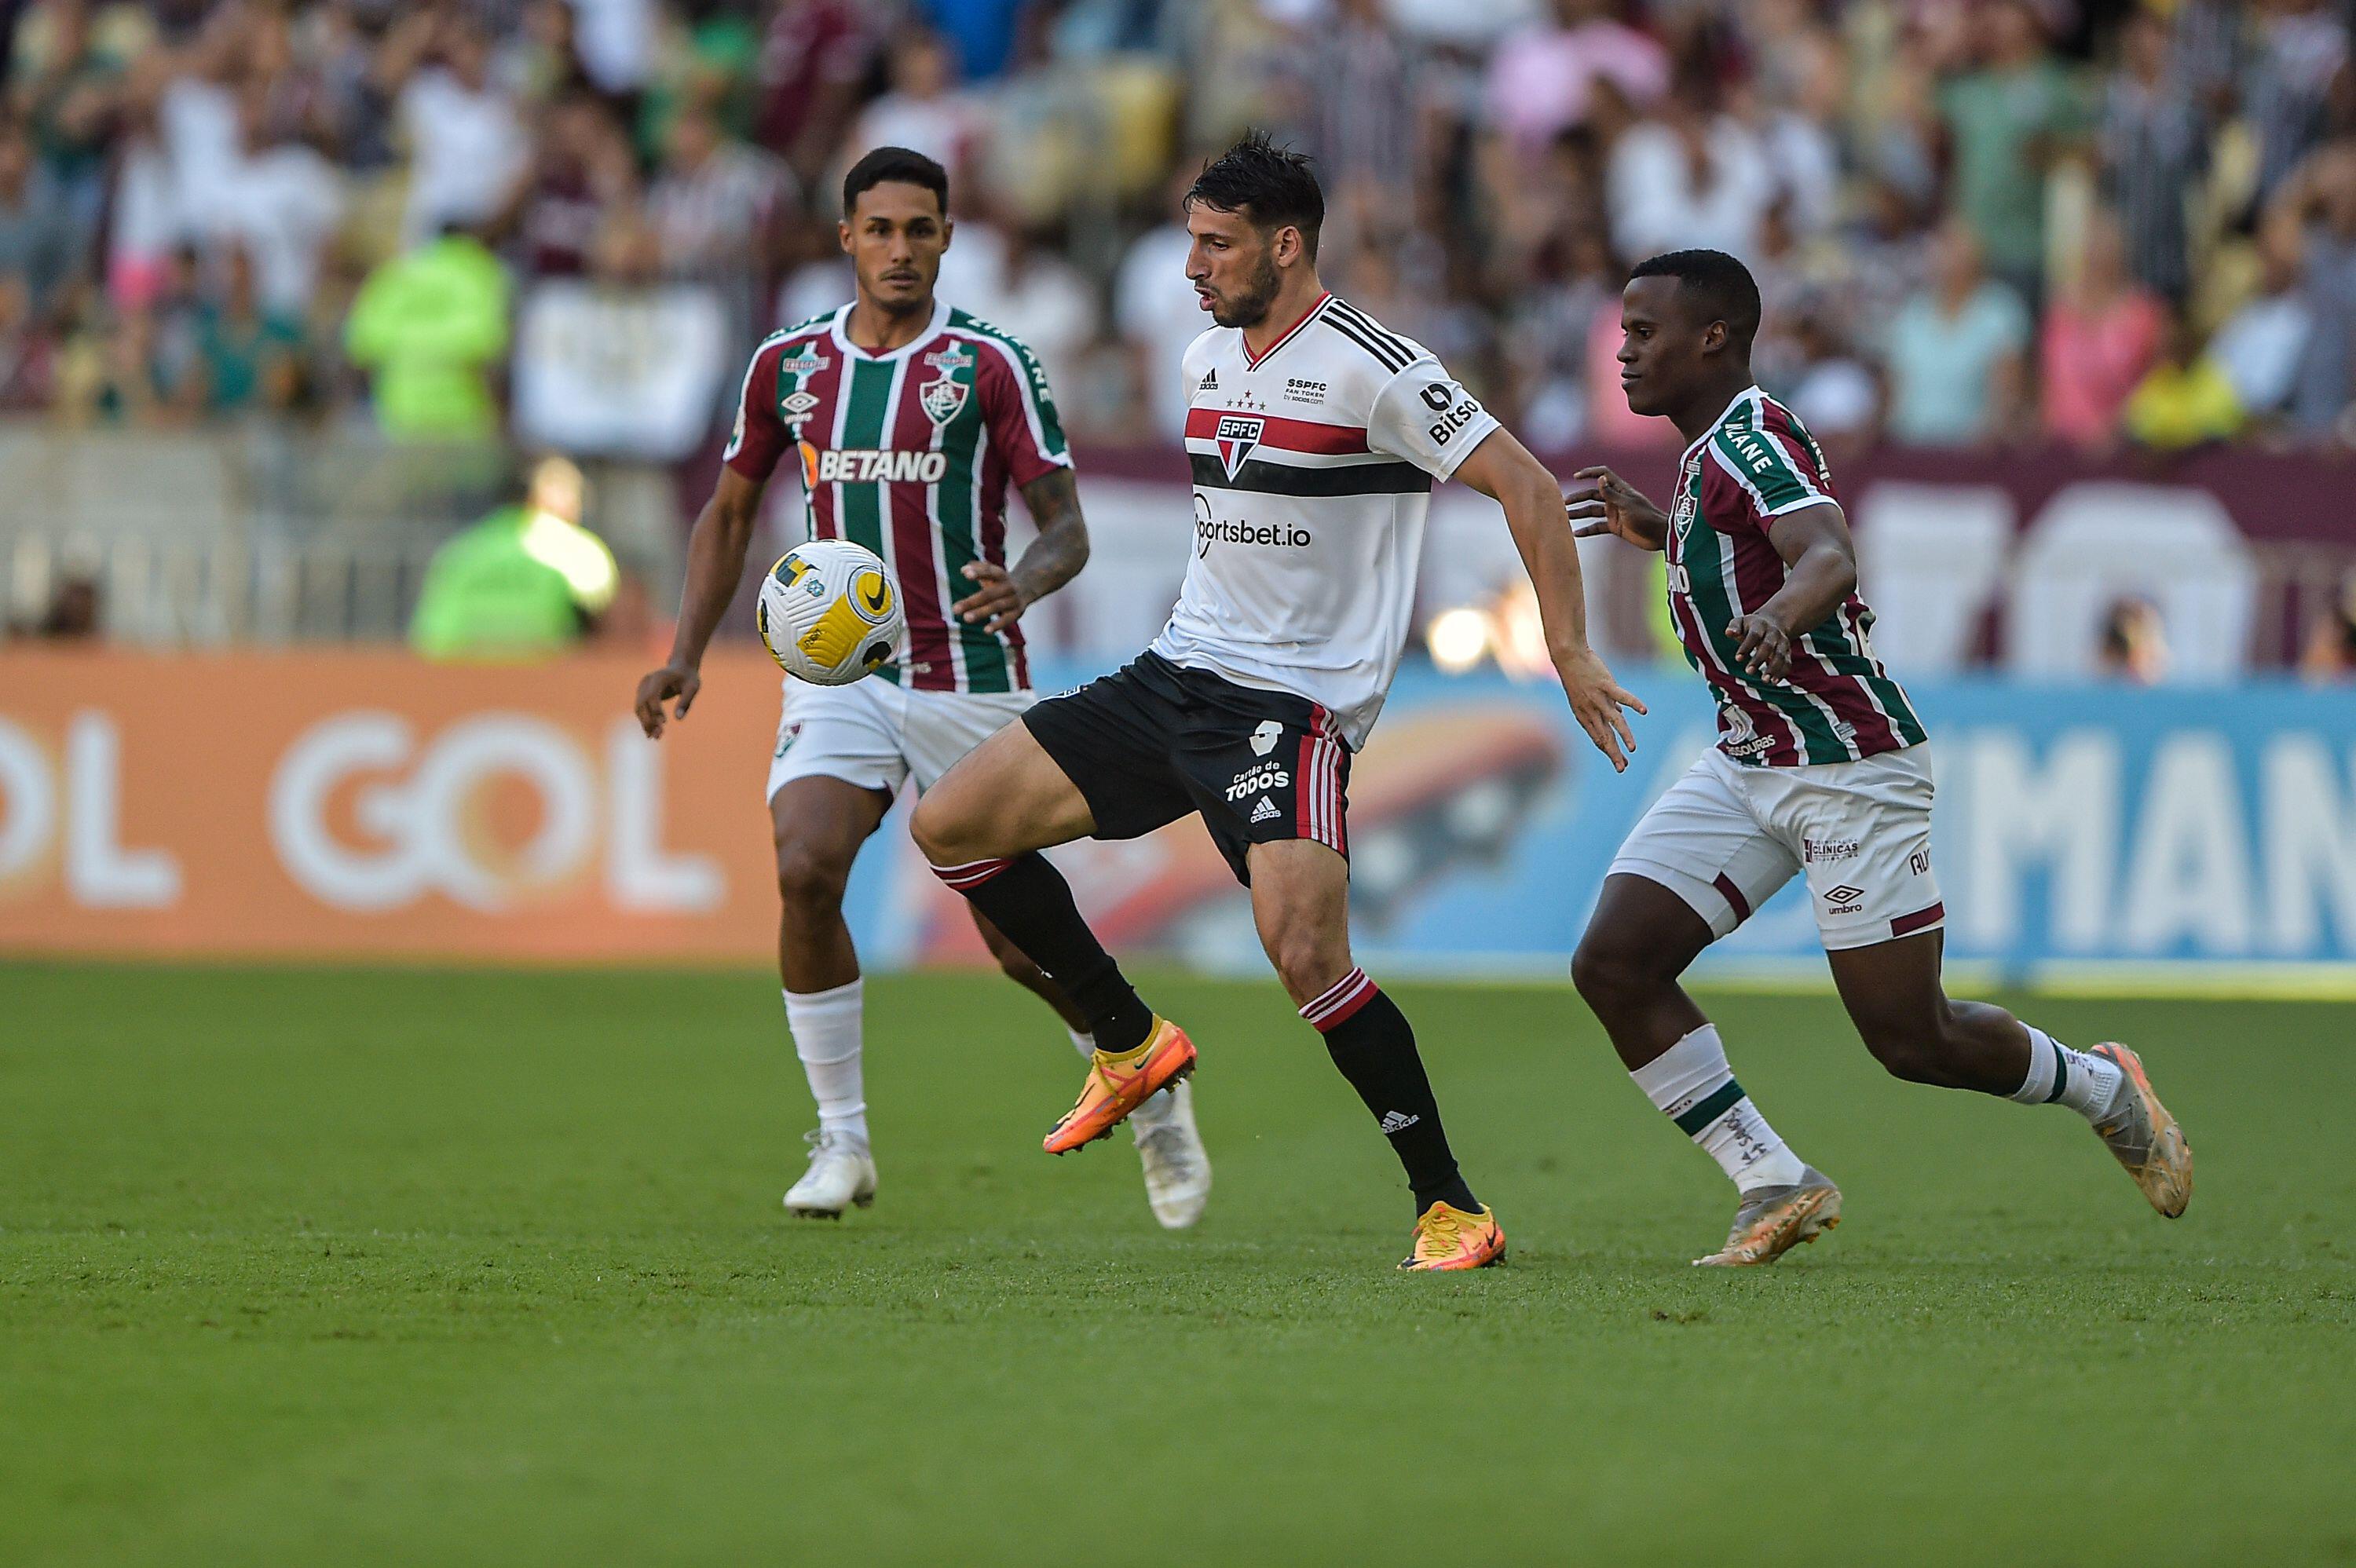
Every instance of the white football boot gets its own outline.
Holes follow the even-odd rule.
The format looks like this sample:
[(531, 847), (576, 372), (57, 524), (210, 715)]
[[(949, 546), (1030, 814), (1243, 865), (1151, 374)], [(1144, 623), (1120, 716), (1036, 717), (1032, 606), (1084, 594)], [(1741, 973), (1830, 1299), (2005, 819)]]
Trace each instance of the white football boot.
[(1149, 1203), (1158, 1221), (1166, 1229), (1176, 1230), (1194, 1226), (1205, 1209), (1212, 1186), (1212, 1170), (1196, 1124), (1192, 1100), (1192, 1083), (1183, 1081), (1152, 1096), (1129, 1117), (1141, 1161)]
[(819, 1129), (805, 1135), (811, 1150), (809, 1171), (784, 1195), (784, 1208), (797, 1216), (839, 1219), (847, 1206), (869, 1207), (874, 1201), (878, 1174), (868, 1146), (857, 1138)]

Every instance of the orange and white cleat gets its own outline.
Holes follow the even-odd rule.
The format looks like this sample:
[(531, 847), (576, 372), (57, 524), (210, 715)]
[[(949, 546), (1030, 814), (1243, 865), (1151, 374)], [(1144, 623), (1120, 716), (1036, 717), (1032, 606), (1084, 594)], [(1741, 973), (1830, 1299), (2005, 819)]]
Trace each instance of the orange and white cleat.
[(1758, 1189), (1742, 1197), (1725, 1246), (1718, 1253), (1693, 1260), (1696, 1267), (1739, 1267), (1769, 1264), (1794, 1246), (1806, 1243), (1839, 1225), (1842, 1196), (1836, 1184), (1812, 1167), (1805, 1167), (1800, 1182)]
[(1441, 1200), (1430, 1204), (1415, 1223), (1412, 1252), (1397, 1265), (1403, 1271), (1441, 1271), (1475, 1269), (1503, 1263), (1506, 1250), (1505, 1238), (1493, 1211), (1485, 1205), (1476, 1211), (1465, 1211)]
[(2192, 1153), (2176, 1119), (2158, 1100), (2136, 1052), (2114, 1041), (2094, 1046), (2088, 1053), (2112, 1062), (2121, 1070), (2124, 1080), (2107, 1113), (2094, 1124), (2095, 1130), (2153, 1206), (2164, 1217), (2180, 1217), (2189, 1204), (2193, 1180)]
[(1183, 1030), (1158, 1016), (1144, 1044), (1119, 1056), (1098, 1050), (1076, 1104), (1054, 1126), (1042, 1143), (1046, 1153), (1061, 1155), (1106, 1136), (1154, 1093), (1184, 1080), (1196, 1066), (1196, 1049)]

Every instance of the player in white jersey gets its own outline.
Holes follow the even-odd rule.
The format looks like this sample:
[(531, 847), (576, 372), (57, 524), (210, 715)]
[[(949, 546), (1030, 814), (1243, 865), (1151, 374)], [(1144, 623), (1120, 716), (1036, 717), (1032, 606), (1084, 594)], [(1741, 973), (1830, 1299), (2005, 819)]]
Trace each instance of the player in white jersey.
[(1351, 756), (1373, 725), (1405, 643), (1430, 485), (1453, 475), (1499, 500), (1536, 589), (1550, 650), (1575, 714), (1617, 768), (1633, 743), (1621, 708), (1641, 709), (1587, 645), (1578, 560), (1555, 479), (1419, 346), (1389, 332), (1323, 288), (1314, 263), (1323, 199), (1306, 161), (1254, 135), (1207, 166), (1188, 195), (1189, 275), (1215, 324), (1187, 353), (1194, 549), (1178, 606), (1151, 648), (1119, 673), (1036, 706), (959, 762), (920, 804), (912, 828), (937, 873), (1041, 965), (1086, 1015), (1098, 1049), (1077, 1103), (1044, 1141), (1059, 1155), (1107, 1135), (1147, 1096), (1192, 1071), (1196, 1050), (1181, 1029), (1148, 1010), (1078, 914), (1068, 886), (1037, 850), (1082, 837), (1127, 839), (1197, 813), (1250, 894), (1262, 944), (1293, 1000), (1375, 1117), (1406, 1168), (1418, 1215), (1407, 1269), (1462, 1269), (1499, 1261), (1505, 1236), (1459, 1172), (1407, 1019), (1351, 960), (1347, 927), (1346, 791)]

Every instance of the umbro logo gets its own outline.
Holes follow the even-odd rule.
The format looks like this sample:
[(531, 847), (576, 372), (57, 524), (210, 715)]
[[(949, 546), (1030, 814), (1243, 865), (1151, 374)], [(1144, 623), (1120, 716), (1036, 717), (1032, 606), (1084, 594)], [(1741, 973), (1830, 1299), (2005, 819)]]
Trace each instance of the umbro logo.
[(1263, 795), (1248, 820), (1253, 824), (1280, 818), (1282, 814), (1270, 796)]
[(1864, 897), (1864, 890), (1844, 884), (1827, 891), (1823, 896), (1829, 901), (1836, 903), (1850, 903)]
[(1385, 1114), (1380, 1123), (1380, 1131), (1387, 1136), (1394, 1135), (1418, 1124), (1420, 1117), (1411, 1114), (1394, 1111)]

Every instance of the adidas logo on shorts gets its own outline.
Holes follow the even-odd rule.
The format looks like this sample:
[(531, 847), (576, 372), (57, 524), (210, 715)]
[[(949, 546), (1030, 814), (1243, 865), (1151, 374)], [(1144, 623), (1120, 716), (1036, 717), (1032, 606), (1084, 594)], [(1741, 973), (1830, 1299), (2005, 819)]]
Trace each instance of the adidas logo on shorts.
[(1263, 795), (1248, 819), (1253, 824), (1276, 819), (1282, 815), (1271, 798)]

